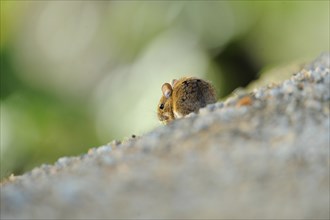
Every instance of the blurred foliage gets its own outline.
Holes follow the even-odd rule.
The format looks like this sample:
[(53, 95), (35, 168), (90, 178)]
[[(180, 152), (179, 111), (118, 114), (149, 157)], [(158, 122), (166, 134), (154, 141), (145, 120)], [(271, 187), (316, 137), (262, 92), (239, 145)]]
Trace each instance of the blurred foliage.
[(258, 72), (263, 69), (284, 64), (297, 59), (307, 59), (329, 50), (329, 1), (133, 1), (5, 1), (1, 0), (1, 37), (0, 41), (1, 71), (0, 105), (1, 115), (1, 179), (13, 173), (19, 174), (43, 163), (53, 163), (58, 157), (85, 153), (89, 148), (104, 144), (114, 139), (123, 139), (133, 134), (140, 135), (159, 125), (156, 116), (156, 106), (161, 95), (160, 88), (162, 83), (186, 75), (198, 76), (212, 81), (217, 87), (219, 98), (226, 96), (237, 87), (243, 87), (258, 77)]

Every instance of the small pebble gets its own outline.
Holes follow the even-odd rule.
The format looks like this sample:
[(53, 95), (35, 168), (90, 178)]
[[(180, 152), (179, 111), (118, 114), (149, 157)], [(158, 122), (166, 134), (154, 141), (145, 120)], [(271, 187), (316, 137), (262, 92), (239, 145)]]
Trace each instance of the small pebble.
[(110, 152), (112, 150), (111, 146), (104, 145), (104, 146), (99, 147), (96, 149), (96, 153), (98, 154), (106, 152)]
[[(192, 112), (187, 115), (184, 117), (187, 118), (196, 117), (198, 115), (194, 112)], [(201, 109), (200, 108), (200, 110), (201, 110)]]
[(250, 96), (246, 96), (244, 97), (239, 100), (238, 101), (236, 104), (236, 106), (240, 107), (241, 106), (246, 106), (251, 105), (253, 101), (251, 97)]
[(292, 81), (291, 80), (288, 80), (284, 81), (283, 85), (282, 89), (283, 87), (284, 92), (288, 94), (292, 94), (295, 90), (295, 87)]
[(215, 108), (219, 108), (219, 109), (224, 107), (224, 103), (222, 102), (218, 102), (215, 104)]
[(63, 157), (59, 158), (56, 162), (55, 165), (60, 167), (64, 167), (68, 165), (70, 161), (70, 158), (68, 157)]

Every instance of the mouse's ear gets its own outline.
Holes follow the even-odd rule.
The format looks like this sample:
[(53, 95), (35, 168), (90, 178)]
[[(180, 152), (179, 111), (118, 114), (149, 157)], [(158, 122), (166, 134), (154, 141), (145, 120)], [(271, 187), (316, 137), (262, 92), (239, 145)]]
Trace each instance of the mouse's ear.
[(177, 79), (173, 79), (171, 84), (172, 86), (173, 88), (174, 86), (178, 81)]
[(161, 88), (163, 95), (167, 98), (169, 98), (171, 96), (172, 92), (172, 86), (168, 83), (164, 83)]

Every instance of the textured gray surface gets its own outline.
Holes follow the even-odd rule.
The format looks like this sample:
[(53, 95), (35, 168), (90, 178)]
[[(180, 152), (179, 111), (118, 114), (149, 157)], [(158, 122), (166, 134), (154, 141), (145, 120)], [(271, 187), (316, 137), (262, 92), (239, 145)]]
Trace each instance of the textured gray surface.
[(102, 147), (91, 149), (87, 154), (77, 157), (60, 158), (54, 165), (43, 165), (21, 176), (13, 176), (1, 186), (1, 218), (67, 218), (190, 218), (215, 218), (219, 219), (238, 218), (304, 219), (329, 218), (329, 139), (330, 89), (329, 54), (325, 54), (282, 83), (256, 89), (252, 93), (248, 101), (243, 104), (241, 96), (233, 97), (202, 109), (198, 115), (192, 114), (166, 126), (162, 126), (140, 137), (128, 140), (122, 143), (114, 142)]

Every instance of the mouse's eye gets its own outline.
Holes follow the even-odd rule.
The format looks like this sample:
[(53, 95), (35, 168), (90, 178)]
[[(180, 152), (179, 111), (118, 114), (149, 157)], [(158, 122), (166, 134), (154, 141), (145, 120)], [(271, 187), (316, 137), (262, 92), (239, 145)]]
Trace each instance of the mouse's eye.
[(162, 109), (164, 109), (164, 104), (162, 104), (164, 103), (160, 104), (159, 108)]

